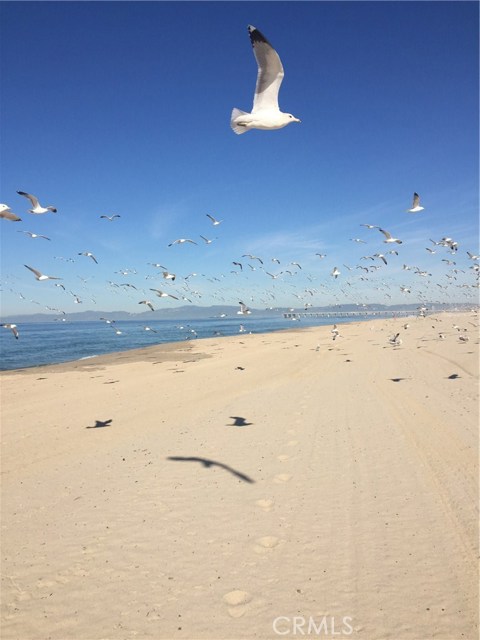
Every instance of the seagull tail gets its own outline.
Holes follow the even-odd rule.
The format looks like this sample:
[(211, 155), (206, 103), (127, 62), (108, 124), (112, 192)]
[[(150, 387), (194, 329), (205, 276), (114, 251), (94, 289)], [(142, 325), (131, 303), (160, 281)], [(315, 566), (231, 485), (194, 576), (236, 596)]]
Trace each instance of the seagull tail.
[(248, 113), (237, 108), (233, 108), (232, 112), (231, 117), (230, 125), (234, 132), (238, 135), (245, 133), (248, 129), (245, 124), (238, 123), (236, 121), (239, 116), (245, 115), (249, 115)]

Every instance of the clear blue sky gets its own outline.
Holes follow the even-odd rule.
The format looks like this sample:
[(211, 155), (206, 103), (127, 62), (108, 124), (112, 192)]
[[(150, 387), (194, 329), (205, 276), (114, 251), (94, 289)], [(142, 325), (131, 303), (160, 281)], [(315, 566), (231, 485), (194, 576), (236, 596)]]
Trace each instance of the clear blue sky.
[[(2, 113), (1, 202), (8, 204), (23, 222), (0, 221), (2, 236), (2, 316), (44, 311), (46, 306), (70, 312), (89, 309), (143, 312), (139, 300), (152, 299), (156, 308), (185, 304), (169, 298), (156, 298), (150, 287), (159, 288), (200, 305), (245, 303), (257, 308), (311, 304), (477, 300), (475, 272), (466, 251), (478, 254), (478, 2), (1, 2)], [(279, 107), (303, 120), (277, 131), (252, 131), (237, 137), (229, 127), (231, 108), (251, 109), (257, 70), (247, 31), (248, 23), (260, 29), (278, 51), (285, 69)], [(56, 205), (59, 213), (36, 216), (26, 213), (30, 202), (15, 193), (18, 189), (37, 195), (43, 205)], [(65, 291), (50, 281), (39, 283), (23, 264), (64, 279)], [(363, 223), (379, 225), (403, 240), (402, 245), (386, 245), (380, 232), (359, 226)], [(447, 236), (459, 243), (456, 255), (429, 242)], [(178, 276), (174, 283), (166, 282), (150, 263), (160, 263)], [(407, 214), (416, 190), (426, 210), (417, 215)], [(392, 249), (400, 251), (386, 261), (360, 259)], [(169, 246), (170, 241), (184, 237), (199, 243)], [(19, 230), (47, 235), (52, 241), (30, 238)], [(205, 214), (209, 213), (224, 222), (214, 228)], [(115, 213), (122, 216), (110, 223), (98, 216)], [(336, 280), (329, 274), (335, 265), (342, 273)], [(92, 251), (99, 264), (78, 252)], [(261, 263), (241, 256), (248, 253), (261, 257)], [(381, 267), (368, 273), (356, 265)], [(206, 245), (199, 234), (214, 240)], [(432, 275), (419, 276), (413, 267)], [(138, 289), (113, 285), (131, 283)]]

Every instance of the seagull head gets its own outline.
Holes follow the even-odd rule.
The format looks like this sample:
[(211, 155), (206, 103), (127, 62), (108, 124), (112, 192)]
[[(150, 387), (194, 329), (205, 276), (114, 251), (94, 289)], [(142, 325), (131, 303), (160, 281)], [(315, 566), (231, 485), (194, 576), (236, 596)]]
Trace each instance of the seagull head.
[(292, 115), (293, 114), (288, 113), (284, 115), (287, 117), (289, 123), (290, 122), (296, 122), (301, 123), (301, 120)]

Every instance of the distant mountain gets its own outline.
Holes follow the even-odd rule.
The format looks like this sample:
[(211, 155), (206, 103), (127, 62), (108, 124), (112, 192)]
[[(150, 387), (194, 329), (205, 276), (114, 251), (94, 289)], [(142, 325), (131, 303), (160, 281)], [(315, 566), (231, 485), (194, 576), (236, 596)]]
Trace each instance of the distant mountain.
[[(89, 310), (80, 312), (68, 313), (64, 315), (49, 313), (21, 314), (14, 316), (6, 316), (1, 319), (0, 323), (23, 323), (56, 322), (63, 319), (73, 322), (82, 322), (97, 321), (101, 318), (120, 321), (138, 321), (170, 319), (175, 320), (187, 320), (220, 317), (223, 313), (228, 317), (242, 318), (237, 313), (240, 307), (228, 305), (215, 305), (206, 307), (191, 305), (186, 305), (178, 307), (161, 309), (139, 313), (130, 313), (123, 311), (110, 312)], [(370, 304), (363, 307), (352, 304), (305, 308), (300, 306), (293, 309), (297, 313), (323, 313), (376, 312), (414, 311), (420, 307), (419, 303), (396, 305)], [(252, 314), (256, 317), (265, 317), (280, 316), (284, 313), (292, 311), (291, 307), (275, 307), (277, 308), (259, 309), (251, 308)], [(423, 304), (431, 311), (440, 311), (454, 308), (459, 310), (468, 309), (474, 305), (463, 303), (427, 303)]]

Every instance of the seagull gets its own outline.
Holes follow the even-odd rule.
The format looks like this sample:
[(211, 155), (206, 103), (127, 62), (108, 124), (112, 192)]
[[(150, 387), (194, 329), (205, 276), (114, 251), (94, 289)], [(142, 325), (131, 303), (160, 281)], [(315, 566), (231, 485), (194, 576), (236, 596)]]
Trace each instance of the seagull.
[(243, 272), (243, 265), (241, 263), (233, 261), (232, 264), (233, 264), (240, 267), (240, 268)]
[(148, 306), (151, 310), (152, 311), (154, 311), (155, 310), (151, 302), (147, 300), (142, 300), (144, 301), (141, 301), (137, 304), (144, 304)]
[(358, 238), (353, 238), (351, 239), (350, 240), (357, 243), (365, 243), (367, 242), (363, 240)]
[(376, 257), (380, 259), (384, 262), (385, 265), (387, 265), (387, 261), (384, 255), (379, 253), (375, 254), (374, 253), (374, 257)]
[(395, 243), (400, 244), (403, 242), (400, 240), (392, 237), (390, 233), (387, 231), (380, 228), (379, 227), (379, 231), (385, 236), (386, 240), (383, 241), (386, 243)]
[(247, 257), (253, 260), (255, 259), (257, 260), (262, 264), (263, 264), (263, 260), (260, 258), (251, 254), (243, 254), (242, 257)]
[(468, 251), (466, 252), (469, 258), (469, 259), (474, 260), (478, 260), (480, 259), (480, 255), (476, 255), (471, 253), (471, 252)]
[(417, 213), (425, 209), (423, 208), (425, 207), (420, 206), (420, 196), (415, 192), (413, 197), (413, 201), (412, 206), (407, 212), (412, 213)]
[(17, 215), (13, 213), (8, 205), (4, 204), (0, 204), (0, 218), (6, 219), (12, 221), (21, 221), (21, 218), (17, 216)]
[(194, 241), (190, 239), (186, 239), (182, 238), (174, 241), (168, 245), (169, 247), (174, 245), (176, 244), (191, 243), (196, 245), (197, 243)]
[(213, 217), (212, 215), (208, 214), (205, 215), (212, 221), (213, 226), (217, 226), (223, 222), (222, 220), (218, 220)]
[(42, 207), (39, 202), (36, 196), (27, 193), (22, 191), (17, 191), (18, 194), (25, 197), (29, 199), (31, 203), (33, 208), (29, 210), (30, 213), (35, 214), (44, 214), (50, 211), (56, 214), (57, 209), (50, 205), (46, 207)]
[(250, 24), (248, 30), (251, 42), (258, 67), (258, 72), (252, 112), (248, 113), (237, 108), (232, 109), (230, 125), (234, 132), (239, 135), (253, 128), (268, 130), (283, 128), (292, 122), (301, 122), (291, 114), (281, 112), (278, 103), (278, 94), (284, 75), (284, 70), (278, 54), (261, 32)]
[(10, 329), (13, 333), (14, 337), (17, 339), (19, 338), (19, 334), (17, 328), (17, 324), (7, 323), (6, 324), (2, 324), (1, 326), (6, 329)]
[(150, 331), (154, 333), (159, 333), (154, 329), (152, 329), (152, 328), (148, 326), (145, 326), (143, 327), (145, 331)]
[(174, 281), (176, 277), (175, 274), (170, 273), (167, 271), (163, 271), (162, 274), (164, 279), (170, 280)]
[(154, 292), (155, 292), (158, 297), (170, 297), (176, 300), (178, 300), (179, 299), (175, 296), (171, 294), (164, 292), (160, 290), (151, 288), (150, 290)]
[(52, 279), (58, 280), (62, 279), (62, 278), (50, 276), (43, 274), (39, 271), (27, 265), (23, 265), (35, 274), (36, 280), (41, 281)]
[(389, 338), (389, 343), (394, 346), (399, 346), (402, 344), (402, 340), (399, 338), (400, 334), (401, 333), (396, 333), (395, 335)]
[(30, 236), (32, 238), (40, 238), (45, 239), (50, 241), (51, 240), (50, 238), (43, 235), (36, 234), (28, 231), (20, 231), (20, 230), (16, 232), (18, 232), (23, 233)]
[(98, 262), (95, 257), (91, 252), (81, 252), (77, 254), (92, 258), (93, 261), (98, 264)]
[(339, 276), (341, 272), (339, 271), (337, 267), (334, 267), (334, 268), (331, 273), (331, 274), (335, 279)]
[(236, 314), (245, 315), (251, 314), (251, 310), (242, 302), (241, 301), (239, 302), (240, 306), (240, 310), (236, 312), (238, 313)]
[(327, 254), (316, 253), (315, 255), (319, 256), (319, 259), (321, 259), (325, 258)]
[(112, 216), (105, 215), (101, 215), (100, 218), (106, 219), (110, 221), (112, 221), (116, 218), (120, 218), (121, 216), (117, 214), (113, 214)]
[(206, 244), (210, 244), (214, 241), (211, 239), (209, 239), (202, 235), (198, 236), (203, 239)]
[(366, 224), (360, 224), (360, 226), (367, 227), (365, 228), (371, 229), (380, 228), (376, 225)]

